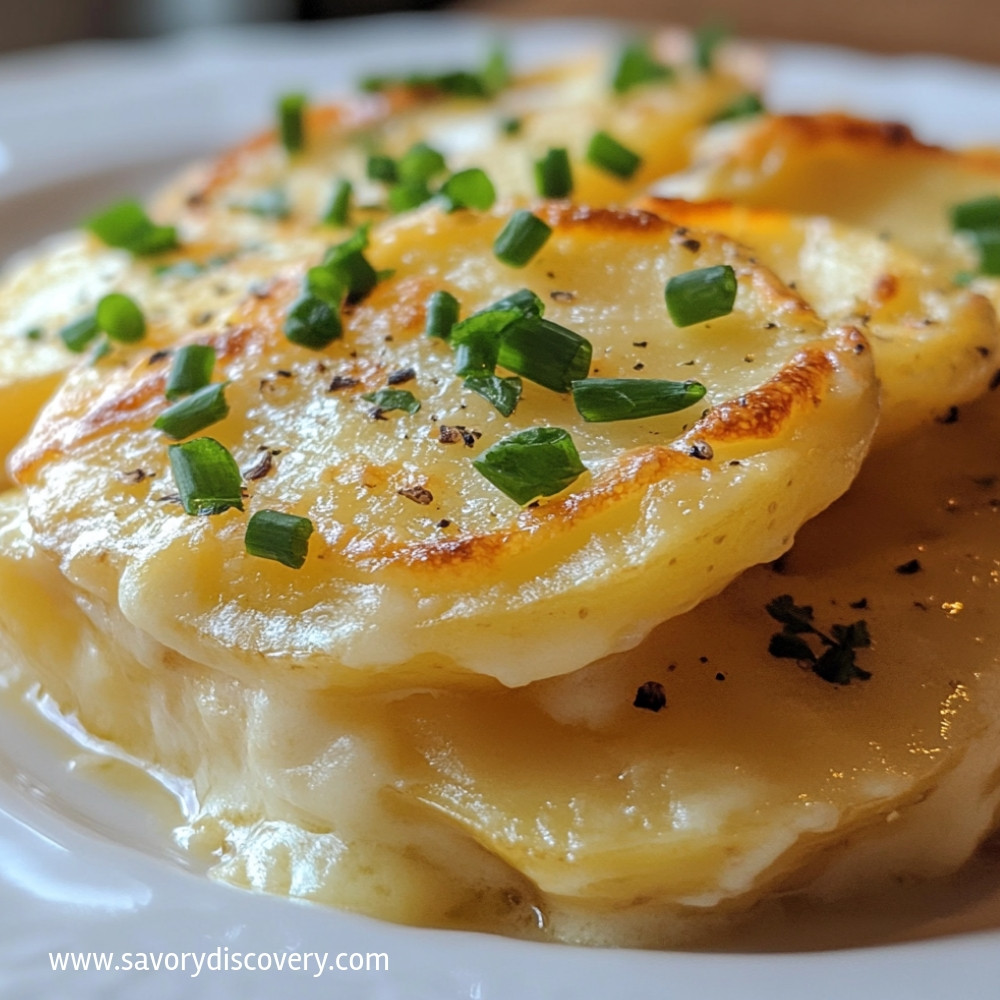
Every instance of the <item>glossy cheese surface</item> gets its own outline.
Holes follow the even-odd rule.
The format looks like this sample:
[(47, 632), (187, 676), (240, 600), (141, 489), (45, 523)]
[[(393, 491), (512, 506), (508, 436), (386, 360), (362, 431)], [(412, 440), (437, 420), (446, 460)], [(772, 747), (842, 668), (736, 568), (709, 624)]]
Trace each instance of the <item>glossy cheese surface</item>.
[[(231, 450), (246, 477), (247, 511), (194, 518), (181, 511), (167, 462), (167, 439), (151, 425), (166, 404), (162, 390), (169, 361), (161, 356), (80, 369), (54, 398), (12, 463), (15, 475), (26, 487), (39, 543), (58, 556), (73, 583), (121, 609), (136, 626), (195, 660), (251, 676), (276, 673), (313, 684), (365, 683), (382, 671), (395, 683), (424, 681), (457, 671), (494, 676), (510, 686), (569, 671), (638, 641), (653, 625), (721, 589), (738, 571), (784, 552), (800, 524), (845, 490), (864, 455), (876, 417), (876, 392), (867, 343), (850, 327), (829, 329), (771, 274), (722, 237), (681, 232), (651, 214), (539, 206), (555, 233), (527, 267), (516, 270), (498, 261), (490, 250), (508, 212), (443, 214), (433, 207), (372, 233), (373, 266), (393, 273), (347, 318), (344, 337), (320, 353), (294, 345), (283, 336), (283, 319), (301, 280), (278, 279), (214, 338), (231, 414), (205, 431)], [(701, 379), (708, 392), (701, 404), (672, 415), (607, 423), (583, 422), (569, 396), (529, 382), (514, 414), (506, 419), (456, 377), (451, 346), (424, 334), (425, 302), (440, 287), (453, 292), (467, 316), (521, 287), (531, 288), (546, 304), (546, 315), (592, 342), (591, 376)], [(519, 428), (558, 426), (571, 433), (587, 472), (561, 494), (524, 510), (488, 483), (471, 460)], [(740, 281), (734, 312), (720, 319), (679, 329), (668, 319), (663, 292), (669, 276), (720, 263), (732, 264)], [(309, 517), (316, 528), (309, 559), (299, 571), (246, 555), (243, 542), (247, 514), (265, 508)], [(380, 413), (363, 397), (393, 382), (413, 393), (420, 411)], [(255, 474), (263, 451), (271, 455), (263, 474)]]

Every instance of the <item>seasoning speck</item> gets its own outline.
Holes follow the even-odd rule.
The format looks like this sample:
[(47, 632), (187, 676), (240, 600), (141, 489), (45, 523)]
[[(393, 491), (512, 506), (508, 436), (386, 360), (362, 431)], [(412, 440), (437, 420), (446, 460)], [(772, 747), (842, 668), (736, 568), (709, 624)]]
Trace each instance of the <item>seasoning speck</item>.
[(655, 681), (647, 681), (638, 687), (633, 703), (634, 707), (648, 710), (654, 712), (658, 712), (666, 706), (666, 697), (663, 685)]
[(387, 385), (393, 385), (402, 384), (415, 378), (416, 374), (415, 370), (411, 367), (399, 369), (391, 373), (387, 376)]
[(902, 575), (912, 575), (918, 573), (923, 569), (922, 565), (918, 559), (915, 558), (895, 567), (895, 573)]
[(398, 495), (402, 496), (420, 505), (428, 505), (432, 503), (434, 498), (431, 492), (424, 487), (420, 486), (404, 487), (397, 491)]

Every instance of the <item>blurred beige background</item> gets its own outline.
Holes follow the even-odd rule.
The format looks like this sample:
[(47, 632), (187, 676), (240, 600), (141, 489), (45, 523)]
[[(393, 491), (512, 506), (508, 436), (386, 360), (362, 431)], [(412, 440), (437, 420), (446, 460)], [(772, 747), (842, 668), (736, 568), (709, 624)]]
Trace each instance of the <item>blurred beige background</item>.
[(1000, 0), (707, 0), (450, 0), (190, 0), (0, 0), (0, 51), (89, 37), (143, 37), (214, 24), (266, 21), (308, 20), (386, 12), (395, 9), (435, 8), (516, 17), (573, 16), (608, 16), (650, 23), (694, 25), (720, 20), (745, 36), (843, 44), (879, 52), (939, 52), (1000, 65)]

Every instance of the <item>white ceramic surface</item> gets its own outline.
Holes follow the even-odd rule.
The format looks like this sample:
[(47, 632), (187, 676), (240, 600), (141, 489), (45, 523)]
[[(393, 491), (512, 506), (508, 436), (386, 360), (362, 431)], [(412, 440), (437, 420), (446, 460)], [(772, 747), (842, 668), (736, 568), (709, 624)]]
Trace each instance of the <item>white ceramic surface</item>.
[[(7, 1000), (188, 997), (239, 1000), (277, 995), (420, 1000), (587, 1000), (620, 995), (677, 1000), (773, 1000), (982, 998), (1000, 995), (1000, 898), (992, 890), (950, 901), (937, 919), (912, 931), (931, 938), (906, 944), (819, 953), (744, 955), (595, 951), (535, 945), (485, 936), (403, 928), (288, 900), (254, 895), (209, 882), (172, 851), (146, 795), (140, 804), (66, 768), (67, 742), (52, 738), (38, 720), (17, 709), (14, 690), (0, 696), (0, 996)], [(386, 66), (413, 68), (474, 60), (498, 34), (511, 39), (517, 60), (525, 64), (616, 35), (615, 29), (588, 21), (501, 28), (476, 20), (431, 17), (378, 19), (309, 29), (218, 31), (165, 43), (84, 45), (0, 59), (0, 257), (74, 221), (108, 197), (147, 189), (181, 161), (233, 140), (267, 119), (274, 94), (295, 86), (317, 94), (341, 92), (361, 73)], [(947, 143), (1000, 143), (1000, 71), (926, 57), (888, 60), (823, 48), (775, 47), (769, 104), (790, 111), (834, 107), (907, 120), (926, 138)], [(389, 954), (389, 972), (201, 972), (51, 972), (49, 951), (215, 952), (316, 951)]]

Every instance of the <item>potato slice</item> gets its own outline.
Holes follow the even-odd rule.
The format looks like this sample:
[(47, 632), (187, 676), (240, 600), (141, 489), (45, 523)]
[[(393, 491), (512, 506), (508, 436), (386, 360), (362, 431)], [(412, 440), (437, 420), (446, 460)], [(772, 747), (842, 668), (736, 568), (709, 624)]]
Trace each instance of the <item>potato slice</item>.
[(824, 216), (801, 216), (775, 209), (757, 208), (726, 201), (688, 202), (677, 199), (645, 198), (636, 204), (681, 225), (719, 230), (752, 247), (758, 258), (799, 291), (824, 319), (859, 324), (869, 338), (881, 387), (881, 414), (876, 442), (887, 443), (933, 419), (954, 419), (954, 409), (985, 392), (996, 370), (1000, 331), (995, 310), (982, 295), (956, 286), (940, 270), (898, 242)]
[[(418, 213), (373, 233), (372, 263), (393, 273), (346, 318), (345, 337), (317, 355), (286, 340), (282, 324), (299, 282), (276, 283), (265, 297), (250, 297), (241, 320), (212, 338), (232, 412), (206, 432), (230, 449), (247, 478), (247, 514), (266, 507), (310, 517), (316, 529), (307, 563), (298, 571), (244, 553), (245, 515), (233, 509), (212, 517), (188, 517), (176, 501), (164, 436), (150, 427), (162, 409), (167, 361), (148, 358), (121, 368), (106, 364), (73, 373), (12, 460), (14, 474), (27, 488), (37, 537), (79, 588), (121, 608), (135, 627), (194, 660), (252, 676), (275, 671), (314, 685), (363, 683), (388, 670), (384, 683), (423, 683), (463, 670), (517, 685), (568, 671), (637, 642), (654, 625), (718, 591), (742, 569), (783, 553), (800, 524), (847, 489), (868, 445), (876, 414), (876, 392), (867, 342), (852, 328), (827, 329), (804, 303), (736, 244), (710, 233), (694, 237), (649, 214), (548, 205), (537, 208), (555, 231), (540, 253), (520, 271), (501, 264), (490, 249), (509, 213)], [(592, 376), (703, 380), (709, 392), (702, 404), (679, 413), (632, 421), (585, 423), (567, 395), (527, 382), (518, 409), (508, 419), (462, 384), (448, 343), (424, 335), (425, 301), (438, 288), (458, 296), (465, 316), (526, 285), (543, 298), (549, 318), (579, 332), (593, 344)], [(545, 425), (568, 430), (588, 471), (559, 496), (524, 510), (483, 479), (470, 460), (516, 430)], [(678, 330), (667, 318), (663, 286), (672, 275), (724, 263), (739, 277), (735, 310), (719, 319)], [(382, 414), (362, 397), (394, 383), (413, 393), (420, 412)]]

